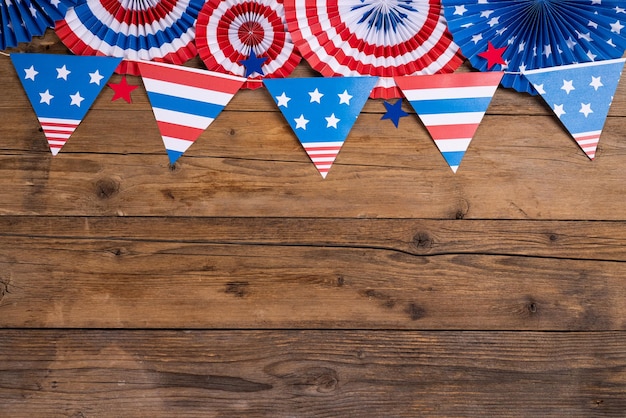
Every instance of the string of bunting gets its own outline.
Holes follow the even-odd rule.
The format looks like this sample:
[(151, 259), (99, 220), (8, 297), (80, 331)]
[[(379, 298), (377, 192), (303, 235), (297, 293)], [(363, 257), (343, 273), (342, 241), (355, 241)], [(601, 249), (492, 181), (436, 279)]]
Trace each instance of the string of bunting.
[[(626, 60), (622, 58), (626, 45), (621, 19), (626, 20), (626, 11), (617, 0), (532, 0), (468, 1), (354, 0), (317, 2), (313, 0), (208, 1), (188, 0), (155, 0), (139, 4), (128, 0), (81, 0), (71, 5), (55, 0), (49, 4), (61, 7), (55, 26), (60, 39), (77, 55), (1, 53), (9, 57), (40, 123), (53, 155), (57, 155), (81, 121), (114, 72), (137, 74), (142, 78), (170, 163), (175, 163), (208, 127), (241, 88), (265, 87), (322, 177), (326, 177), (368, 98), (400, 98), (394, 103), (384, 102), (387, 111), (382, 117), (396, 125), (407, 113), (401, 109), (404, 97), (409, 102), (454, 173), (458, 169), (499, 85), (541, 96), (586, 155), (592, 161)], [(28, 35), (7, 37), (7, 27), (24, 26), (24, 13), (17, 13), (27, 0), (6, 3), (1, 29), (5, 46), (28, 41)], [(325, 77), (295, 78), (288, 77), (300, 59), (297, 52)], [(119, 83), (108, 83), (116, 99), (131, 102), (131, 91), (139, 86), (128, 85), (124, 75)], [(208, 70), (180, 65), (199, 53)], [(465, 55), (476, 71), (455, 73)], [(110, 31), (97, 29), (108, 24)]]

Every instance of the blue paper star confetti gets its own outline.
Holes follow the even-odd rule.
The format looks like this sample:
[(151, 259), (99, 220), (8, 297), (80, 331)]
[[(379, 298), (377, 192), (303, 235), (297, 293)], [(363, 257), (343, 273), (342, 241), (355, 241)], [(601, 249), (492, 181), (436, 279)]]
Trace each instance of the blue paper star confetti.
[(82, 120), (100, 92), (120, 62), (122, 58), (41, 54), (11, 54), (10, 56), (16, 71), (42, 127), (50, 146), (51, 151), (55, 156)]
[(543, 98), (590, 159), (594, 159), (601, 133), (623, 70), (625, 59), (617, 59), (591, 63), (575, 64), (528, 71), (523, 73), (529, 81)]
[(395, 103), (391, 103), (386, 101), (383, 103), (386, 109), (386, 113), (381, 117), (381, 121), (382, 120), (388, 119), (392, 121), (396, 128), (398, 128), (400, 118), (408, 116), (408, 113), (401, 109), (402, 103), (402, 99), (398, 99)]
[(245, 67), (245, 77), (248, 77), (256, 73), (260, 75), (264, 75), (262, 67), (263, 63), (269, 58), (265, 57), (257, 57), (253, 49), (250, 50), (250, 55), (247, 59), (238, 61), (241, 64)]
[(277, 105), (320, 173), (325, 178), (339, 151), (368, 98), (371, 91), (377, 81), (378, 77), (343, 77), (319, 78), (264, 79), (264, 83), (275, 100)]

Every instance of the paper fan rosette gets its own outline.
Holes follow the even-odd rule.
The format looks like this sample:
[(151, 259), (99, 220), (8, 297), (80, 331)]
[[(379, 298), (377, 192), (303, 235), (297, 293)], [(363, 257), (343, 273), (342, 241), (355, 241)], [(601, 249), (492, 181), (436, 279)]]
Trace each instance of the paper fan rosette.
[(579, 63), (621, 58), (626, 48), (626, 4), (622, 0), (441, 0), (449, 29), (464, 55), (468, 58), (473, 67), (481, 71), (495, 70), (511, 72), (503, 76), (501, 85), (523, 92), (538, 94), (521, 73), (528, 70)]
[(313, 68), (325, 76), (354, 76), (363, 75), (380, 76), (379, 80), (370, 97), (386, 99), (403, 96), (394, 81), (393, 76), (414, 75), (426, 75), (438, 73), (450, 73), (459, 67), (463, 59), (447, 28), (439, 0), (285, 0), (286, 19), (296, 47)]
[(34, 36), (42, 36), (48, 27), (54, 27), (56, 20), (63, 19), (68, 9), (76, 4), (75, 0), (5, 0), (0, 3), (0, 50), (16, 46), (22, 42), (30, 42)]
[(243, 87), (252, 89), (263, 87), (261, 78), (285, 78), (291, 73), (301, 60), (296, 51), (284, 19), (284, 10), (282, 2), (278, 0), (209, 0), (200, 11), (197, 24), (196, 44), (199, 55), (209, 70), (249, 78)]
[(175, 64), (182, 64), (196, 55), (195, 41), (195, 26), (198, 13), (204, 3), (204, 0), (79, 0), (78, 4), (66, 14), (65, 19), (58, 22), (55, 30), (61, 41), (76, 55), (99, 55), (125, 58), (117, 72), (139, 75), (135, 61), (140, 60), (165, 62)]

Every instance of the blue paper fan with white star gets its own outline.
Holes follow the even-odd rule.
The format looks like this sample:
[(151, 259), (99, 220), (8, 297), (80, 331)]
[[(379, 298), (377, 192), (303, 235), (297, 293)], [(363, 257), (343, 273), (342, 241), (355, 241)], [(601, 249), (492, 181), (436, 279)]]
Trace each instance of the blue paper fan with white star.
[(68, 9), (76, 4), (76, 0), (5, 0), (0, 2), (0, 49), (4, 49), (17, 46), (20, 42), (30, 42), (34, 36), (38, 36), (43, 35), (46, 29), (54, 26), (56, 20), (63, 19)]
[(326, 78), (309, 78), (264, 79), (264, 84), (277, 103), (278, 107), (296, 135), (319, 172), (325, 178), (378, 79), (377, 77), (338, 77)]
[(48, 141), (52, 155), (57, 154), (83, 119), (91, 106), (120, 62), (122, 58), (100, 57), (89, 57), (65, 55), (39, 54), (10, 54), (11, 60)]
[(522, 75), (522, 71), (570, 64), (620, 58), (626, 49), (626, 2), (621, 0), (443, 0), (444, 13), (455, 42), (474, 67), (481, 71), (495, 70), (510, 72), (502, 78), (502, 85), (523, 92), (538, 94)]

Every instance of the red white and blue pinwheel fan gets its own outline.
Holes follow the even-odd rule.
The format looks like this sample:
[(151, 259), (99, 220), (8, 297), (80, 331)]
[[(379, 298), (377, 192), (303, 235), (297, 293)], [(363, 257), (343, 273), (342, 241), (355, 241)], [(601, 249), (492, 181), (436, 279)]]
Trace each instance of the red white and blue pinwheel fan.
[(475, 68), (481, 71), (494, 70), (511, 72), (504, 75), (502, 85), (523, 92), (538, 94), (522, 73), (525, 71), (563, 65), (621, 58), (626, 48), (626, 3), (622, 0), (441, 0), (449, 29), (461, 50)]
[(75, 5), (75, 0), (6, 0), (0, 2), (0, 49), (3, 50), (8, 48), (17, 46), (20, 42), (30, 42), (34, 36), (38, 36), (43, 35), (46, 29), (54, 26), (56, 20), (63, 19), (68, 9)]
[(362, 75), (379, 76), (379, 82), (372, 92), (371, 98), (403, 97), (392, 77), (407, 75), (423, 75), (439, 73), (450, 73), (459, 67), (462, 61), (458, 46), (452, 41), (452, 37), (448, 31), (439, 0), (284, 0), (287, 23), (297, 48), (310, 65), (324, 76), (357, 76)]
[(151, 60), (176, 64), (182, 64), (196, 55), (195, 41), (195, 26), (198, 13), (204, 4), (204, 0), (79, 0), (78, 4), (68, 12), (64, 20), (57, 22), (56, 31), (62, 42), (76, 55), (101, 55), (125, 58), (118, 71), (138, 75), (138, 70), (134, 60)]
[(196, 43), (199, 55), (209, 70), (249, 78), (243, 87), (252, 89), (263, 87), (262, 78), (283, 78), (291, 74), (300, 61), (285, 22), (283, 3), (279, 0), (209, 0), (200, 11), (197, 24)]

